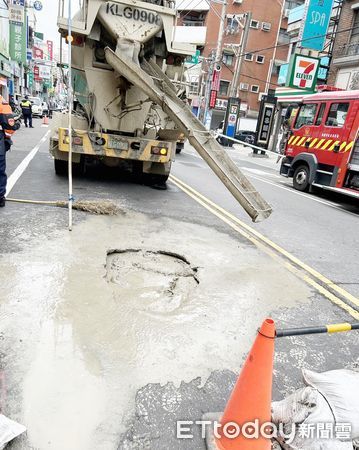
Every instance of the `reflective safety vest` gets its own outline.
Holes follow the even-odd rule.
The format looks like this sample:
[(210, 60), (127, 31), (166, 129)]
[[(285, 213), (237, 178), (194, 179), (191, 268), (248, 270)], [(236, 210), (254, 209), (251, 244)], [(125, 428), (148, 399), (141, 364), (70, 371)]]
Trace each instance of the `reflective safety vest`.
[(23, 111), (23, 114), (30, 114), (32, 110), (32, 105), (30, 101), (25, 99), (20, 104), (21, 107)]
[(0, 130), (2, 130), (7, 138), (11, 138), (15, 131), (20, 128), (20, 124), (15, 120), (15, 116), (9, 104), (0, 96)]

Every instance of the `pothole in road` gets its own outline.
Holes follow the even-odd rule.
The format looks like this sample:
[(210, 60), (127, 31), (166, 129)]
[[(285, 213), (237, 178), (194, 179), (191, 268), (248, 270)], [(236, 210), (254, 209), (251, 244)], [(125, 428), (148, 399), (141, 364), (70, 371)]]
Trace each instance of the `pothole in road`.
[(113, 283), (119, 297), (128, 300), (133, 300), (135, 308), (145, 311), (160, 314), (167, 314), (175, 311), (188, 302), (194, 290), (199, 283), (197, 275), (197, 268), (191, 266), (188, 260), (181, 255), (165, 251), (159, 251), (136, 249), (127, 249), (125, 250), (110, 250), (107, 255), (106, 272), (108, 282)]

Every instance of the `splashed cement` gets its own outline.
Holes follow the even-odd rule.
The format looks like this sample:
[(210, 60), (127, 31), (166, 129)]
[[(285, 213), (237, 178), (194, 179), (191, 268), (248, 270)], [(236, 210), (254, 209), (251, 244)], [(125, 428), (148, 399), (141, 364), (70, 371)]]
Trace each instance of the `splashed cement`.
[[(311, 293), (304, 284), (254, 247), (213, 229), (163, 218), (159, 219), (132, 212), (120, 217), (93, 217), (76, 226), (72, 233), (62, 232), (53, 240), (34, 241), (21, 253), (9, 255), (0, 261), (0, 280), (3, 295), (0, 317), (4, 333), (4, 358), (2, 362), (7, 382), (6, 412), (28, 427), (28, 439), (12, 445), (15, 450), (32, 448), (62, 450), (117, 449), (119, 438), (133, 412), (136, 391), (150, 383), (181, 385), (200, 376), (204, 382), (213, 370), (237, 370), (243, 355), (248, 349), (258, 324), (273, 310), (306, 302)], [(183, 255), (189, 264), (164, 255), (142, 253), (124, 258), (124, 254), (107, 252), (111, 249), (125, 249), (129, 248), (159, 250)], [(166, 403), (170, 409), (175, 406), (175, 399)], [(150, 261), (155, 259), (155, 272)]]

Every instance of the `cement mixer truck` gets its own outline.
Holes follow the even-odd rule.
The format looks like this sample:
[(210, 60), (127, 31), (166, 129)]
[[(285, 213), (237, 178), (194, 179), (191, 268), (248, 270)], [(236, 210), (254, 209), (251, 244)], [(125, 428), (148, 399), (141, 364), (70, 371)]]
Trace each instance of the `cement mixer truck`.
[[(81, 0), (79, 10), (71, 17), (72, 47), (72, 90), (74, 98), (71, 133), (69, 133), (67, 114), (59, 114), (54, 117), (50, 142), (50, 151), (54, 158), (55, 170), (58, 174), (66, 173), (70, 148), (70, 134), (72, 135), (71, 150), (74, 170), (81, 171), (86, 164), (97, 162), (110, 166), (122, 166), (144, 177), (151, 183), (164, 183), (168, 179), (176, 151), (176, 141), (184, 135), (253, 219), (258, 221), (270, 216), (271, 208), (239, 170), (213, 136), (192, 113), (183, 97), (183, 90), (172, 82), (182, 78), (184, 57), (195, 54), (194, 45), (175, 42), (176, 10), (173, 0), (151, 0), (147, 2), (136, 0)], [(67, 0), (59, 0), (58, 30), (65, 39), (68, 35)]]

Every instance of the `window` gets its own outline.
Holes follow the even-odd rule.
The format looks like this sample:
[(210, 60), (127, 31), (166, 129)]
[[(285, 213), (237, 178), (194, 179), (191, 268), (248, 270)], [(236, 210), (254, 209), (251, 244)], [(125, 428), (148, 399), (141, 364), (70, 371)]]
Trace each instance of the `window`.
[(317, 104), (306, 104), (301, 106), (300, 111), (298, 115), (296, 121), (295, 126), (296, 130), (305, 125), (312, 125), (313, 123), (317, 108)]
[(323, 118), (326, 107), (326, 103), (322, 103), (320, 107), (319, 112), (317, 118), (315, 122), (316, 127), (317, 126), (321, 125)]
[(350, 39), (350, 43), (358, 44), (359, 42), (359, 28), (358, 30), (359, 24), (359, 10), (356, 10), (354, 14), (354, 21), (352, 29), (352, 31)]
[(227, 31), (229, 34), (233, 34), (238, 32), (239, 30), (239, 24), (238, 20), (237, 20), (232, 17), (227, 17)]
[(288, 33), (286, 29), (284, 28), (280, 28), (278, 39), (278, 44), (289, 44), (290, 42), (290, 38)]
[(246, 53), (244, 57), (245, 60), (248, 61), (253, 61), (254, 55), (251, 53)]
[(257, 55), (256, 58), (256, 62), (262, 64), (264, 64), (265, 57), (262, 55)]
[(259, 91), (259, 86), (257, 85), (252, 85), (251, 88), (251, 92), (256, 93), (260, 92)]
[(251, 20), (250, 24), (250, 28), (258, 29), (259, 27), (259, 21), (255, 20)]
[(328, 126), (343, 127), (346, 119), (347, 113), (349, 109), (349, 103), (333, 103), (330, 108), (326, 122), (326, 126)]
[(228, 91), (230, 82), (228, 81), (220, 80), (219, 93), (217, 93), (221, 96), (226, 96), (228, 95)]
[(271, 29), (271, 23), (265, 22), (263, 22), (262, 25), (262, 30), (265, 31), (269, 32)]
[(247, 83), (240, 83), (240, 90), (244, 91), (248, 91), (249, 89), (249, 84)]
[(193, 12), (192, 14), (185, 14), (183, 17), (183, 26), (204, 26), (205, 19), (203, 14)]
[(223, 53), (222, 57), (222, 61), (225, 65), (229, 66), (233, 65), (234, 59), (234, 55), (231, 53)]

